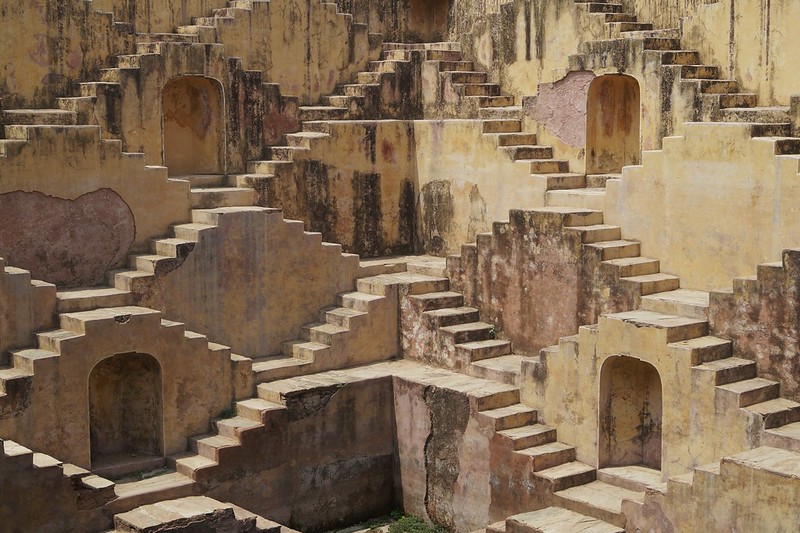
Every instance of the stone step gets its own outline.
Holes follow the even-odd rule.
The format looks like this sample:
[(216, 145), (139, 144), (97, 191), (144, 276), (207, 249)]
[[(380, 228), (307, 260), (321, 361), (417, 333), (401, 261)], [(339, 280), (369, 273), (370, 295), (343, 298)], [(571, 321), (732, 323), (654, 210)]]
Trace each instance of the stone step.
[(528, 166), (531, 174), (552, 174), (564, 172), (564, 173), (569, 172), (569, 162), (565, 160), (547, 159), (516, 159), (516, 163)]
[(192, 452), (185, 452), (173, 455), (167, 458), (167, 464), (176, 470), (176, 472), (193, 480), (197, 480), (200, 476), (202, 470), (214, 468), (219, 464), (215, 461)]
[(762, 418), (764, 429), (771, 429), (776, 428), (800, 421), (800, 404), (792, 400), (784, 398), (773, 399), (753, 404), (743, 409)]
[(506, 340), (494, 339), (486, 339), (460, 343), (456, 344), (456, 349), (467, 359), (473, 362), (494, 358), (501, 356), (507, 355), (511, 353), (511, 342)]
[(329, 138), (329, 134), (318, 132), (314, 132), (300, 131), (302, 132), (291, 133), (286, 135), (288, 145), (292, 147), (297, 147), (310, 148), (313, 142), (320, 139)]
[(621, 228), (618, 226), (603, 224), (593, 224), (595, 225), (579, 226), (567, 226), (571, 229), (580, 232), (582, 236), (582, 242), (585, 244), (590, 244), (600, 242), (614, 241), (621, 238)]
[(127, 511), (143, 505), (154, 503), (159, 501), (179, 498), (195, 494), (199, 490), (196, 484), (191, 478), (179, 473), (176, 472), (128, 483), (117, 483), (114, 489), (118, 497), (106, 507), (109, 511), (115, 513)]
[(189, 443), (190, 450), (201, 456), (212, 460), (218, 463), (220, 462), (220, 457), (224, 454), (226, 449), (236, 448), (240, 446), (238, 439), (227, 437), (215, 434), (209, 434), (190, 438)]
[(301, 326), (300, 335), (301, 339), (309, 342), (330, 346), (334, 343), (334, 338), (349, 333), (349, 329), (331, 324), (323, 323), (314, 323)]
[(754, 93), (728, 93), (726, 94), (721, 94), (716, 97), (718, 107), (722, 109), (727, 108), (749, 108), (756, 107), (758, 103), (758, 96)]
[(57, 309), (59, 313), (67, 313), (85, 311), (102, 307), (118, 307), (132, 305), (132, 296), (130, 292), (111, 287), (102, 286), (100, 287), (79, 288), (71, 289), (64, 289), (57, 292)]
[(511, 406), (519, 403), (519, 397), (520, 391), (518, 387), (490, 381), (480, 380), (476, 384), (479, 388), (475, 389), (472, 384), (468, 386), (466, 392), (467, 397), (476, 411), (481, 412)]
[(560, 491), (554, 494), (556, 502), (565, 508), (580, 513), (602, 520), (620, 527), (625, 527), (626, 518), (621, 509), (622, 500), (630, 500), (643, 503), (644, 493), (618, 487), (599, 481), (594, 482)]
[[(252, 366), (253, 377), (256, 383), (265, 383), (279, 379), (284, 379), (289, 378), (306, 373), (306, 368), (311, 368), (315, 358), (298, 357), (282, 355), (258, 358), (253, 359), (253, 368)], [(327, 352), (330, 348), (325, 346)]]
[(751, 137), (790, 137), (792, 134), (792, 125), (789, 123), (749, 123)]
[(648, 311), (638, 310), (625, 312), (601, 315), (600, 320), (601, 327), (606, 321), (620, 321), (634, 326), (638, 329), (645, 328), (651, 328), (657, 330), (665, 330), (666, 343), (673, 343), (704, 336), (708, 333), (708, 321), (664, 314)]
[(602, 264), (615, 268), (619, 277), (632, 277), (660, 273), (660, 263), (658, 260), (645, 257), (637, 256), (635, 257), (622, 258), (603, 261)]
[(351, 320), (360, 317), (367, 316), (367, 312), (360, 311), (346, 307), (338, 307), (334, 308), (326, 308), (321, 313), (321, 320), (326, 322), (343, 328), (350, 329), (351, 327)]
[(482, 360), (475, 360), (468, 366), (468, 373), (473, 376), (518, 386), (520, 385), (521, 364), (523, 357), (520, 355), (510, 354)]
[(739, 407), (746, 407), (779, 397), (779, 384), (774, 381), (756, 377), (756, 378), (747, 379), (718, 386), (717, 390), (732, 396)]
[(602, 260), (606, 261), (639, 256), (640, 252), (640, 243), (636, 241), (622, 240), (611, 241), (592, 243), (588, 245), (593, 247), (599, 250)]
[(1, 123), (5, 125), (77, 125), (77, 113), (74, 111), (59, 109), (9, 109), (0, 111), (0, 115)]
[(500, 149), (508, 155), (511, 160), (526, 160), (531, 159), (535, 160), (542, 159), (551, 159), (553, 156), (553, 150), (551, 146), (529, 145), (515, 145), (511, 146), (501, 146)]
[(788, 450), (796, 452), (800, 452), (800, 422), (794, 422), (783, 426), (767, 430), (764, 435), (763, 442), (764, 445)]
[(482, 120), (483, 133), (517, 133), (521, 132), (521, 121), (517, 119), (512, 120), (506, 119), (497, 119), (495, 120)]
[(733, 357), (724, 358), (710, 361), (695, 366), (698, 371), (714, 372), (714, 384), (719, 386), (748, 380), (756, 377), (757, 373), (757, 369), (754, 361)]
[[(692, 366), (700, 365), (706, 363), (730, 358), (732, 354), (732, 342), (728, 340), (712, 336), (703, 336), (687, 340), (669, 344), (670, 349), (689, 352), (689, 359)], [(714, 370), (710, 367), (709, 370)]]
[(338, 305), (360, 311), (368, 312), (370, 307), (373, 303), (384, 299), (383, 296), (360, 292), (354, 292), (337, 295), (337, 301)]
[(495, 139), (496, 144), (499, 146), (509, 146), (532, 145), (536, 145), (537, 136), (535, 133), (519, 132), (517, 133), (506, 133), (484, 134)]
[(536, 476), (546, 480), (550, 485), (553, 492), (555, 492), (576, 486), (590, 483), (596, 480), (596, 469), (593, 467), (584, 463), (576, 461), (572, 461), (539, 471)]
[(221, 187), (217, 188), (191, 188), (191, 200), (193, 209), (211, 209), (221, 207), (231, 207), (250, 206), (254, 205), (257, 199), (257, 194), (255, 190), (250, 188), (234, 187)]
[(717, 66), (709, 65), (681, 65), (680, 70), (682, 78), (687, 79), (702, 79), (711, 80), (718, 79), (719, 75), (719, 69)]
[(673, 275), (661, 273), (628, 277), (622, 279), (628, 282), (638, 284), (640, 287), (641, 296), (645, 296), (651, 294), (676, 290), (680, 288), (680, 278)]
[(556, 438), (556, 430), (549, 426), (542, 424), (534, 424), (497, 431), (498, 434), (503, 436), (510, 440), (515, 451), (523, 449), (542, 445), (555, 442)]
[(461, 86), (464, 96), (500, 96), (500, 86), (493, 83), (470, 83), (468, 84), (457, 84)]
[[(510, 119), (508, 120), (519, 119), (522, 115), (522, 110), (521, 106), (499, 106), (496, 105), (492, 106), (483, 106), (478, 109), (478, 118), (483, 120), (492, 119)], [(469, 98), (477, 98), (475, 97), (466, 97)], [(482, 97), (486, 99), (490, 97)]]
[(536, 472), (548, 469), (569, 462), (575, 461), (576, 455), (576, 448), (560, 442), (553, 442), (548, 444), (517, 450), (515, 453), (528, 457), (533, 463), (533, 470)]
[(452, 341), (455, 345), (469, 343), (478, 341), (491, 340), (495, 329), (493, 325), (483, 322), (477, 321), (473, 322), (442, 327), (438, 329), (444, 336)]
[(467, 96), (466, 99), (473, 101), (477, 101), (478, 107), (483, 109), (492, 108), (498, 108), (514, 107), (516, 103), (515, 97), (508, 95), (500, 95), (498, 96)]
[(661, 61), (663, 65), (695, 65), (700, 63), (700, 56), (699, 52), (692, 50), (672, 50), (661, 52)]
[(606, 188), (581, 188), (583, 189), (559, 190), (548, 190), (546, 194), (546, 205), (553, 206), (578, 207), (599, 210), (604, 210)]
[(485, 72), (477, 71), (439, 71), (444, 77), (449, 77), (452, 83), (457, 84), (485, 84), (489, 75)]
[(239, 440), (242, 433), (249, 431), (263, 428), (264, 426), (259, 422), (246, 417), (237, 416), (231, 418), (215, 420), (213, 425), (218, 434), (224, 437)]
[(627, 465), (629, 466), (610, 467), (597, 470), (597, 480), (614, 486), (619, 487), (636, 492), (643, 492), (649, 487), (658, 487), (666, 484), (662, 480), (661, 471), (642, 465)]
[(592, 533), (622, 533), (626, 530), (622, 527), (583, 514), (559, 507), (548, 507), (537, 511), (515, 515), (506, 519), (505, 528), (506, 533), (575, 533), (579, 532)]
[(546, 181), (546, 191), (554, 190), (577, 189), (586, 187), (586, 176), (582, 174), (565, 172), (558, 172), (556, 173), (532, 174), (530, 176), (536, 179), (541, 179)]
[(720, 120), (726, 122), (768, 123), (774, 124), (791, 122), (791, 119), (788, 107), (728, 107), (720, 110)]
[[(313, 121), (342, 120), (347, 112), (347, 108), (343, 107), (323, 106), (299, 106), (299, 118), (300, 122)], [(354, 94), (357, 96), (363, 96), (363, 94)], [(359, 84), (357, 87), (361, 87)]]
[(586, 175), (586, 188), (605, 188), (608, 180), (615, 179), (621, 179), (622, 174), (616, 173), (607, 173), (603, 174), (592, 174)]
[(423, 312), (423, 316), (435, 327), (444, 327), (477, 322), (479, 321), (479, 310), (469, 307), (455, 307), (453, 308), (446, 308), (431, 310)]
[(256, 397), (236, 402), (236, 409), (237, 415), (246, 418), (259, 422), (263, 424), (270, 413), (280, 410), (285, 409), (283, 405)]
[(535, 424), (537, 421), (538, 413), (536, 410), (518, 403), (512, 405), (494, 409), (482, 411), (480, 416), (490, 419), (493, 423), (495, 431), (505, 430)]
[(640, 309), (676, 315), (702, 319), (708, 319), (709, 293), (705, 291), (701, 291), (685, 289), (679, 289), (670, 291), (661, 292), (644, 296), (641, 299)]
[(196, 175), (185, 175), (169, 176), (173, 179), (179, 179), (189, 181), (193, 189), (194, 188), (208, 188), (221, 187), (225, 186), (228, 182), (227, 176), (223, 174), (200, 174)]

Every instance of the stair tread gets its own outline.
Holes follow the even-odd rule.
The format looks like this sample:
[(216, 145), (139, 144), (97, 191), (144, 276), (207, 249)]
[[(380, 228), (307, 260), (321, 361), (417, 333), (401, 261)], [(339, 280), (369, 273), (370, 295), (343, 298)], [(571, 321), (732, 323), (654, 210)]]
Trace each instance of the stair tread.
[(554, 480), (566, 477), (587, 473), (595, 470), (593, 466), (577, 461), (573, 461), (542, 470), (536, 474), (550, 480)]
[(509, 354), (492, 358), (474, 361), (470, 364), (489, 369), (505, 371), (514, 371), (519, 372), (521, 362), (524, 356), (515, 354)]
[(508, 406), (487, 410), (480, 412), (485, 416), (496, 418), (501, 418), (518, 414), (520, 414), (536, 412), (536, 410), (519, 403)]
[(738, 381), (718, 386), (720, 388), (734, 392), (741, 393), (756, 390), (761, 388), (774, 386), (778, 383), (774, 381), (756, 377), (750, 379)]
[(561, 497), (574, 501), (583, 502), (600, 509), (614, 513), (621, 513), (621, 504), (624, 499), (643, 502), (644, 493), (630, 490), (612, 485), (601, 481), (594, 481), (587, 484), (574, 487), (563, 490), (556, 493)]
[(800, 440), (800, 422), (794, 422), (780, 427), (766, 430), (767, 433), (769, 433), (797, 440)]
[(752, 360), (750, 360), (734, 357), (727, 357), (727, 358), (711, 361), (698, 365), (698, 368), (703, 368), (717, 371), (746, 366), (751, 366), (755, 364)]
[(62, 289), (57, 292), (57, 298), (61, 300), (78, 299), (90, 297), (121, 295), (131, 294), (127, 291), (112, 287), (102, 286), (97, 287), (78, 288), (68, 289)]
[(491, 339), (487, 340), (475, 341), (470, 342), (457, 344), (456, 346), (464, 348), (469, 350), (485, 348), (492, 347), (498, 347), (508, 345), (510, 345), (510, 341), (499, 339)]
[(679, 277), (674, 275), (662, 273), (657, 273), (653, 274), (650, 274), (621, 278), (626, 280), (638, 282), (646, 282), (651, 281), (666, 280), (679, 279)]
[(536, 423), (538, 424), (527, 425), (515, 428), (513, 428), (497, 431), (497, 433), (512, 439), (520, 439), (529, 436), (550, 432), (555, 429), (544, 424)]
[(543, 533), (576, 533), (580, 532), (601, 533), (621, 533), (625, 530), (601, 520), (559, 507), (548, 507), (535, 511), (512, 516), (508, 520), (522, 524), (519, 530), (533, 530)]
[(521, 453), (527, 455), (534, 456), (549, 453), (571, 450), (574, 447), (557, 441), (554, 442), (517, 450), (516, 453)]
[(478, 321), (479, 322), (472, 322), (468, 323), (449, 326), (445, 326), (439, 329), (450, 332), (470, 331), (486, 329), (491, 329), (495, 327), (491, 324), (486, 323)]
[(796, 410), (800, 408), (800, 404), (792, 400), (785, 398), (776, 398), (774, 399), (768, 400), (747, 406), (745, 409), (759, 414), (766, 415), (782, 412), (788, 410)]
[(642, 296), (642, 299), (668, 301), (678, 302), (690, 305), (701, 306), (709, 306), (709, 293), (705, 291), (701, 291), (688, 289), (675, 289), (677, 290), (668, 291)]

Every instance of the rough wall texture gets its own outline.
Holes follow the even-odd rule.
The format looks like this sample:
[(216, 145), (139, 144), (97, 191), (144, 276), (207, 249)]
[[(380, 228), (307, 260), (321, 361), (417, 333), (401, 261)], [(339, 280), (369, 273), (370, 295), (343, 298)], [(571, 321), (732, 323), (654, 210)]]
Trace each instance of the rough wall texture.
[(190, 329), (202, 331), (215, 341), (228, 345), (238, 354), (250, 357), (259, 357), (281, 353), (282, 342), (299, 338), (300, 327), (317, 319), (319, 310), (334, 303), (337, 294), (352, 289), (357, 272), (358, 260), (356, 256), (343, 257), (339, 245), (321, 245), (319, 235), (304, 234), (302, 223), (284, 221), (281, 211), (258, 208), (222, 208), (209, 213), (209, 221), (217, 228), (208, 226), (197, 233), (197, 243), (188, 255), (181, 258), (171, 271), (159, 272), (153, 277), (142, 280), (133, 290), (139, 304), (161, 310), (172, 319), (185, 322)]
[(635, 289), (620, 282), (618, 275), (601, 264), (601, 253), (596, 249), (584, 246), (580, 232), (564, 226), (567, 217), (561, 212), (511, 210), (508, 223), (495, 223), (492, 233), (479, 235), (476, 245), (463, 247), (460, 259), (447, 261), (452, 289), (464, 293), (467, 304), (480, 309), (482, 319), (496, 326), (500, 335), (512, 339), (516, 352), (535, 354), (542, 348), (553, 344), (561, 337), (575, 333), (580, 325), (594, 323), (601, 313), (630, 309), (636, 301)]
[[(26, 132), (27, 140), (18, 150), (0, 159), (0, 194), (7, 195), (5, 204), (9, 209), (12, 198), (18, 221), (3, 218), (3, 227), (10, 223), (15, 230), (10, 242), (7, 237), (2, 241), (20, 255), (47, 281), (50, 275), (55, 276), (55, 282), (69, 285), (92, 284), (102, 280), (101, 269), (121, 266), (128, 248), (139, 251), (148, 249), (150, 239), (164, 235), (171, 224), (187, 221), (190, 217), (189, 183), (167, 180), (166, 168), (147, 167), (141, 154), (121, 153), (119, 142), (101, 141), (99, 128), (91, 126), (68, 127), (29, 127)], [(51, 232), (54, 220), (58, 220), (58, 231)], [(5, 207), (0, 218), (11, 214)], [(0, 246), (0, 255), (7, 253)]]
[(569, 73), (563, 78), (553, 83), (546, 83), (538, 85), (538, 94), (534, 97), (524, 100), (524, 109), (526, 116), (554, 136), (573, 147), (582, 149), (586, 144), (586, 126), (587, 100), (590, 84), (596, 78), (592, 72), (578, 71)]
[(737, 356), (756, 361), (759, 375), (780, 382), (782, 396), (798, 401), (800, 397), (800, 320), (800, 250), (786, 250), (783, 254), (783, 262), (759, 266), (757, 278), (734, 280), (733, 291), (712, 293), (709, 312), (712, 329), (721, 337), (733, 340)]
[(0, 12), (0, 22), (5, 29), (0, 36), (0, 93), (5, 108), (52, 106), (52, 97), (69, 95), (76, 87), (76, 81), (98, 76), (100, 68), (110, 66), (110, 57), (116, 54), (129, 53), (133, 50), (133, 35), (130, 26), (114, 24), (111, 15), (96, 12), (91, 2), (76, 2), (68, 0), (37, 0), (29, 2), (16, 2), (3, 0)]
[(10, 360), (9, 350), (32, 345), (34, 341), (34, 332), (55, 327), (56, 287), (48, 283), (32, 280), (29, 272), (13, 267), (6, 267), (4, 259), (0, 259), (0, 364), (8, 364)]
[(47, 280), (62, 287), (94, 286), (104, 282), (106, 271), (124, 259), (133, 243), (135, 234), (135, 220), (130, 208), (119, 195), (109, 189), (100, 189), (72, 200), (50, 197), (38, 192), (13, 192), (0, 194), (0, 249), (9, 263), (28, 270), (34, 278)]

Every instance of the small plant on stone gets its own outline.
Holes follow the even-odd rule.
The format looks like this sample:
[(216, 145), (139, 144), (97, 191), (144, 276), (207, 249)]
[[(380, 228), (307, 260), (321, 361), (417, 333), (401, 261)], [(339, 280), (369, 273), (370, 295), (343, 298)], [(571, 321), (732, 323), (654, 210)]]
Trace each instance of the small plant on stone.
[(431, 525), (416, 517), (410, 516), (403, 516), (389, 526), (389, 533), (447, 533), (446, 529), (437, 525)]

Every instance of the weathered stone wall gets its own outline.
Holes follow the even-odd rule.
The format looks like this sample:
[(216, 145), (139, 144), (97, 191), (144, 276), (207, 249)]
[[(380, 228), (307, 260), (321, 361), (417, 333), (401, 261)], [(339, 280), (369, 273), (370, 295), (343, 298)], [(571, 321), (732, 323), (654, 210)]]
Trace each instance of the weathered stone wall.
[(752, 275), (757, 264), (778, 260), (784, 248), (798, 245), (797, 236), (797, 160), (792, 157), (775, 157), (780, 151), (773, 138), (752, 139), (750, 127), (744, 124), (692, 124), (684, 127), (684, 137), (665, 138), (663, 151), (644, 152), (642, 166), (626, 168), (621, 180), (608, 181), (604, 210), (607, 222), (622, 226), (625, 238), (641, 240), (643, 255), (660, 258), (663, 271), (680, 275), (683, 288), (708, 290), (728, 286), (732, 278)]
[(797, 35), (792, 30), (794, 23), (800, 16), (800, 5), (790, 0), (719, 0), (715, 2), (701, 2), (690, 0), (688, 4), (699, 4), (686, 13), (687, 17), (683, 22), (684, 36), (684, 46), (700, 50), (704, 61), (721, 67), (722, 71), (740, 82), (743, 91), (755, 92), (759, 97), (759, 105), (765, 106), (776, 105), (787, 106), (791, 96), (797, 93), (796, 73), (800, 67), (800, 58), (786, 51), (797, 47)]
[(206, 432), (211, 419), (230, 406), (236, 396), (230, 350), (218, 345), (210, 345), (207, 338), (195, 333), (187, 333), (183, 325), (176, 323), (161, 323), (161, 314), (152, 310), (133, 307), (123, 307), (63, 315), (56, 335), (61, 337), (56, 352), (46, 352), (31, 360), (19, 355), (17, 364), (27, 364), (34, 375), (27, 406), (23, 411), (0, 421), (0, 435), (12, 435), (22, 444), (85, 468), (91, 467), (89, 403), (89, 377), (96, 363), (119, 353), (139, 353), (151, 355), (160, 366), (163, 401), (162, 438), (163, 454), (168, 455), (186, 451), (188, 437)]
[(463, 293), (467, 304), (480, 310), (482, 319), (496, 326), (499, 334), (512, 340), (517, 353), (535, 354), (542, 348), (556, 343), (560, 337), (573, 334), (581, 325), (595, 323), (601, 314), (632, 309), (640, 296), (636, 285), (621, 282), (619, 271), (611, 266), (602, 264), (602, 250), (584, 245), (581, 230), (564, 226), (582, 224), (579, 217), (570, 223), (571, 215), (557, 210), (550, 211), (546, 209), (538, 211), (511, 210), (508, 223), (495, 223), (491, 233), (479, 235), (475, 246), (464, 246), (460, 257), (448, 259), (448, 272), (452, 289)]
[(130, 26), (115, 24), (111, 15), (96, 12), (92, 2), (77, 2), (70, 0), (38, 0), (23, 2), (4, 0), (0, 5), (0, 23), (4, 29), (0, 37), (0, 96), (6, 109), (21, 107), (50, 107), (53, 97), (69, 95), (76, 87), (76, 81), (97, 77), (101, 68), (110, 67), (113, 55), (133, 52), (133, 36)]
[(385, 374), (375, 376), (347, 376), (341, 381), (306, 383), (305, 389), (288, 396), (285, 409), (268, 412), (264, 431), (235, 457), (229, 454), (227, 464), (233, 467), (208, 483), (206, 495), (234, 502), (253, 511), (304, 531), (326, 531), (386, 514), (397, 507), (399, 496), (396, 486), (396, 453), (392, 379)]
[(141, 278), (133, 287), (134, 296), (138, 304), (162, 310), (170, 319), (184, 321), (189, 328), (206, 334), (213, 340), (230, 346), (235, 353), (250, 357), (261, 357), (280, 353), (282, 342), (299, 338), (300, 327), (316, 320), (321, 309), (334, 303), (337, 294), (353, 289), (358, 269), (358, 257), (342, 255), (339, 245), (322, 245), (319, 234), (304, 234), (301, 222), (285, 222), (281, 211), (258, 208), (222, 208), (208, 213), (207, 223), (218, 227), (209, 226), (196, 233), (198, 241), (190, 253), (170, 271), (158, 272), (152, 278)]
[(756, 361), (759, 376), (777, 381), (781, 384), (781, 396), (800, 401), (800, 331), (800, 303), (798, 291), (800, 260), (800, 250), (784, 250), (782, 263), (774, 263), (758, 267), (757, 279), (747, 278), (733, 280), (733, 290), (711, 293), (709, 316), (712, 328), (716, 335), (733, 340), (737, 356)]
[(171, 224), (189, 220), (189, 183), (168, 180), (164, 167), (146, 167), (142, 155), (122, 153), (118, 142), (101, 141), (98, 127), (78, 127), (33, 127), (26, 129), (27, 140), (0, 161), (0, 205), (0, 253), (10, 265), (29, 270), (33, 277), (64, 286), (88, 286), (104, 283), (106, 271), (124, 265), (128, 252), (148, 250), (150, 239), (164, 235)]
[(40, 281), (32, 280), (29, 272), (18, 268), (4, 266), (6, 261), (0, 257), (0, 364), (9, 364), (9, 350), (31, 345), (34, 341), (34, 332), (54, 328), (56, 302), (54, 285)]

